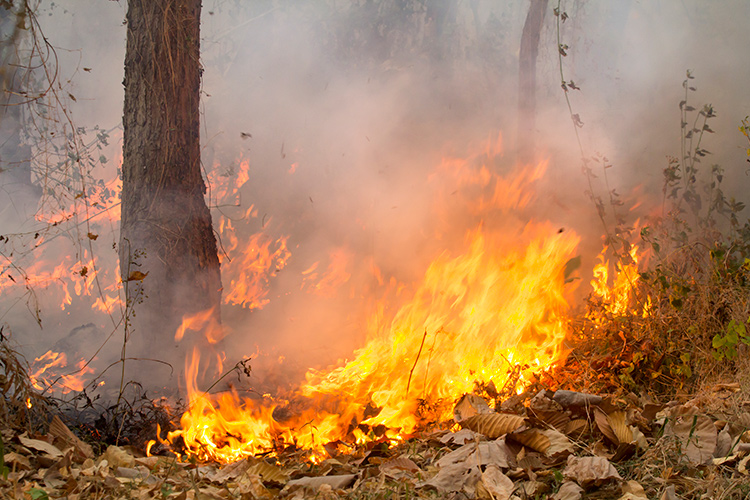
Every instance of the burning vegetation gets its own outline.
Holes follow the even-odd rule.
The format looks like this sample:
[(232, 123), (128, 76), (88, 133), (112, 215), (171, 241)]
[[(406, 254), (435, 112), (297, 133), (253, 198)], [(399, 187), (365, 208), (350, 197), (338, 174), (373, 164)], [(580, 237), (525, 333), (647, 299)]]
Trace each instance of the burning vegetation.
[[(486, 2), (326, 2), (326, 16), (311, 8), (252, 5), (218, 12), (231, 20), (238, 10), (249, 16), (247, 26), (268, 18), (255, 36), (272, 38), (271, 63), (229, 46), (223, 28), (204, 52), (206, 88), (233, 95), (231, 116), (239, 109), (234, 79), (255, 82), (233, 66), (243, 55), (272, 77), (261, 89), (281, 88), (293, 110), (277, 122), (262, 91), (249, 98), (247, 108), (271, 115), (267, 123), (233, 133), (243, 147), (213, 136), (199, 148), (198, 112), (203, 66), (198, 65), (200, 1), (129, 1), (125, 130), (74, 127), (69, 109), (78, 100), (55, 72), (33, 73), (57, 58), (27, 2), (0, 3), (1, 19), (16, 34), (1, 44), (19, 49), (0, 73), (11, 106), (29, 106), (31, 119), (4, 110), (0, 126), (16, 130), (9, 140), (22, 162), (0, 144), (0, 182), (18, 167), (28, 204), (15, 197), (1, 207), (29, 220), (1, 226), (0, 269), (0, 494), (13, 498), (354, 498), (555, 499), (746, 499), (750, 493), (750, 365), (750, 221), (724, 178), (737, 182), (737, 171), (706, 164), (718, 114), (712, 105), (697, 106), (695, 77), (688, 70), (678, 104), (681, 142), (660, 173), (661, 189), (619, 187), (618, 167), (605, 156), (587, 153), (576, 93), (584, 86), (566, 58), (571, 52), (565, 5), (533, 0), (527, 12)], [(553, 107), (563, 107), (573, 132), (557, 146), (559, 132), (535, 121), (539, 75), (555, 75)], [(521, 65), (517, 131), (499, 110), (484, 112), (505, 71), (513, 72)], [(507, 67), (486, 71), (488, 56), (518, 52), (497, 35), (506, 18), (515, 15), (522, 49)], [(340, 78), (312, 70), (314, 38), (328, 65), (344, 61), (350, 70)], [(36, 336), (13, 312), (18, 303), (26, 305)], [(308, 112), (316, 117), (315, 130), (289, 131), (289, 123), (306, 123)], [(287, 66), (284, 57), (298, 34), (300, 58)], [(6, 67), (18, 67), (44, 81), (6, 75)], [(736, 140), (750, 139), (746, 117)], [(150, 122), (142, 109), (165, 109)], [(376, 49), (358, 54), (374, 39)]]

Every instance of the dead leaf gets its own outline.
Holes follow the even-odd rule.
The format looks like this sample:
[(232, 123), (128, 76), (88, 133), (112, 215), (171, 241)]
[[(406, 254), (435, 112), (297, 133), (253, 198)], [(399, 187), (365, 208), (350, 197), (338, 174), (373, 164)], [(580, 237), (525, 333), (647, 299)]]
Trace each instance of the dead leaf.
[(729, 431), (729, 425), (725, 425), (723, 429), (718, 433), (717, 438), (717, 442), (715, 450), (713, 455), (715, 458), (726, 457), (732, 450), (733, 440)]
[(107, 461), (111, 468), (124, 467), (134, 467), (135, 463), (135, 458), (129, 453), (122, 448), (112, 445), (110, 445), (102, 456), (101, 458)]
[(618, 445), (621, 444), (631, 444), (633, 441), (633, 436), (626, 419), (626, 412), (622, 411), (616, 411), (611, 413), (606, 417), (610, 427), (617, 440), (614, 444)]
[(619, 482), (622, 478), (614, 467), (606, 458), (600, 457), (579, 457), (569, 456), (567, 465), (563, 472), (563, 476), (574, 480), (580, 485), (585, 488), (592, 486), (600, 486), (605, 483), (615, 480)]
[(260, 476), (264, 482), (271, 482), (281, 484), (285, 484), (289, 480), (289, 476), (282, 468), (275, 465), (268, 464), (267, 462), (259, 461), (252, 465), (246, 470), (247, 474), (256, 475)]
[(575, 450), (573, 444), (565, 434), (549, 428), (548, 430), (540, 431), (548, 439), (550, 444), (545, 453), (549, 457), (571, 453)]
[(508, 468), (513, 460), (512, 456), (505, 443), (504, 439), (500, 439), (493, 441), (485, 441), (477, 443), (470, 443), (444, 456), (435, 463), (440, 468), (460, 463), (464, 463), (468, 466), (483, 465), (494, 465), (504, 468)]
[(636, 481), (630, 480), (623, 484), (622, 489), (623, 494), (618, 500), (648, 500), (648, 498), (643, 487)]
[(62, 441), (68, 446), (73, 446), (80, 458), (85, 459), (94, 457), (93, 449), (90, 445), (80, 440), (62, 421), (56, 414), (50, 423), (49, 434)]
[(495, 500), (509, 500), (515, 488), (513, 481), (504, 474), (502, 472), (498, 467), (490, 465), (482, 474), (481, 479), (483, 485)]
[(516, 432), (507, 436), (511, 439), (529, 448), (546, 455), (551, 444), (550, 440), (544, 433), (544, 432), (538, 429), (532, 428), (520, 432)]
[(540, 427), (547, 427), (559, 430), (565, 430), (567, 426), (571, 421), (570, 417), (565, 411), (553, 411), (529, 410), (533, 417)]
[(566, 425), (564, 430), (565, 434), (572, 436), (575, 438), (580, 438), (588, 429), (588, 420), (584, 418), (580, 418), (578, 419), (572, 420)]
[(19, 435), (18, 439), (21, 444), (27, 448), (42, 452), (54, 458), (60, 457), (64, 456), (61, 450), (55, 446), (45, 441), (35, 439), (31, 439), (23, 435)]
[(660, 498), (660, 500), (680, 500), (676, 493), (674, 485), (669, 485), (664, 491)]
[(9, 452), (4, 454), (4, 460), (5, 464), (9, 469), (16, 470), (30, 470), (31, 466), (30, 462), (28, 458), (24, 456), (14, 452)]
[(582, 496), (583, 490), (578, 484), (573, 481), (565, 481), (561, 486), (557, 493), (554, 494), (551, 498), (551, 500), (580, 500)]
[(402, 477), (405, 475), (412, 475), (420, 472), (420, 468), (416, 464), (416, 463), (407, 457), (403, 456), (386, 461), (379, 465), (379, 470), (387, 476), (395, 479)]
[(291, 488), (297, 486), (307, 487), (315, 490), (324, 485), (328, 485), (334, 489), (342, 489), (353, 483), (356, 476), (355, 474), (347, 474), (343, 475), (339, 475), (315, 477), (304, 477), (288, 481), (283, 491), (287, 491)]
[(476, 442), (476, 433), (469, 429), (465, 428), (455, 432), (449, 432), (444, 435), (440, 437), (439, 441), (444, 444), (448, 444), (453, 443), (457, 445), (463, 445), (472, 442)]
[(141, 272), (136, 270), (137, 271), (132, 271), (128, 277), (127, 281), (142, 281), (148, 274), (148, 272), (144, 273)]
[(494, 439), (516, 430), (523, 426), (525, 422), (525, 418), (518, 415), (501, 413), (485, 413), (472, 416), (461, 422), (462, 427), (467, 428), (484, 435), (490, 439)]
[(704, 415), (700, 415), (696, 414), (692, 415), (687, 414), (669, 419), (665, 428), (664, 437), (673, 437), (678, 439), (685, 457), (692, 465), (700, 465), (708, 463), (712, 460), (717, 444), (717, 431), (711, 419)]
[(456, 404), (453, 411), (454, 417), (454, 421), (459, 423), (477, 414), (493, 413), (493, 411), (482, 397), (474, 394), (464, 394)]
[(609, 441), (615, 445), (619, 445), (619, 441), (610, 424), (607, 414), (599, 408), (594, 408), (594, 415), (597, 426), (602, 433)]
[(425, 487), (429, 486), (434, 488), (440, 493), (454, 493), (463, 490), (466, 486), (473, 488), (481, 476), (478, 466), (469, 466), (464, 462), (447, 465), (439, 469), (436, 475), (428, 480), (417, 483), (416, 487)]

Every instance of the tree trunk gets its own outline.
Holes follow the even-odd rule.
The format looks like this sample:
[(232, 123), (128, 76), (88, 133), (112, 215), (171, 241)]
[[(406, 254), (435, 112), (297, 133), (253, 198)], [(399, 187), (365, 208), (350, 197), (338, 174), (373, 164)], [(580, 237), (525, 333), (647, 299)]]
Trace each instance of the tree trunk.
[(531, 163), (535, 161), (535, 125), (536, 103), (536, 65), (541, 31), (545, 14), (548, 4), (548, 0), (531, 0), (521, 39), (519, 62), (518, 135), (517, 139), (518, 151), (518, 158), (521, 163)]
[(35, 214), (42, 192), (40, 187), (33, 184), (31, 176), (31, 147), (22, 141), (21, 134), (24, 124), (22, 112), (28, 89), (24, 84), (28, 84), (29, 62), (20, 60), (18, 46), (23, 38), (29, 36), (24, 23), (27, 13), (28, 6), (21, 2), (0, 3), (0, 215), (4, 221), (3, 230), (13, 232), (20, 231), (23, 224)]
[(183, 349), (175, 349), (174, 339), (175, 331), (184, 315), (213, 309), (218, 320), (221, 286), (217, 247), (210, 214), (204, 199), (206, 187), (201, 174), (199, 134), (200, 50), (199, 36), (201, 0), (129, 0), (127, 18), (127, 44), (125, 62), (124, 137), (122, 173), (123, 177), (121, 235), (119, 248), (121, 273), (126, 284), (127, 298), (137, 313), (136, 348), (150, 353), (150, 357), (179, 362)]

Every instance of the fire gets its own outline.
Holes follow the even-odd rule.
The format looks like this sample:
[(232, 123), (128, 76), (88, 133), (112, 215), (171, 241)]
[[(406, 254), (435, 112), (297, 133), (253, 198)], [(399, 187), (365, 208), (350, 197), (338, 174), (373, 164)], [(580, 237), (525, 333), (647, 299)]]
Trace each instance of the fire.
[(330, 251), (330, 262), (327, 269), (321, 273), (317, 272), (318, 262), (315, 263), (306, 270), (302, 272), (303, 278), (303, 283), (302, 287), (322, 296), (331, 296), (335, 295), (338, 288), (348, 282), (351, 277), (351, 273), (348, 269), (352, 264), (353, 256), (346, 248), (340, 247)]
[(60, 387), (62, 393), (66, 394), (73, 391), (79, 392), (82, 391), (86, 384), (86, 376), (93, 373), (95, 371), (87, 365), (86, 360), (82, 359), (76, 363), (77, 370), (72, 373), (64, 375), (58, 375), (61, 370), (67, 367), (67, 355), (49, 350), (44, 354), (36, 358), (31, 366), (30, 379), (33, 387), (40, 391), (44, 391), (54, 386)]
[(622, 262), (621, 258), (616, 267), (616, 271), (612, 277), (609, 272), (611, 265), (606, 256), (607, 248), (602, 251), (598, 258), (600, 262), (594, 268), (591, 284), (593, 297), (602, 305), (606, 311), (615, 316), (622, 315), (628, 312), (637, 311), (645, 317), (648, 315), (651, 305), (649, 297), (642, 298), (638, 294), (638, 285), (640, 278), (638, 266), (640, 256), (638, 245), (632, 245), (629, 251), (629, 262)]
[[(465, 192), (467, 221), (485, 213), (492, 223), (481, 222), (457, 238), (427, 266), (421, 282), (408, 286), (384, 277), (374, 261), (365, 262), (381, 285), (389, 283), (383, 296), (398, 303), (378, 303), (367, 325), (367, 343), (355, 352), (351, 361), (322, 371), (309, 370), (304, 384), (285, 398), (266, 395), (260, 398), (242, 397), (234, 390), (213, 396), (200, 391), (195, 382), (201, 360), (197, 349), (187, 363), (189, 409), (181, 416), (181, 429), (167, 434), (166, 443), (181, 437), (187, 453), (201, 460), (230, 462), (258, 453), (266, 453), (290, 444), (310, 450), (310, 459), (316, 461), (325, 456), (323, 445), (333, 442), (361, 443), (371, 439), (359, 424), (386, 429), (381, 439), (398, 443), (423, 425), (449, 419), (455, 400), (482, 383), (509, 390), (524, 388), (533, 373), (552, 367), (564, 357), (569, 289), (564, 276), (565, 263), (574, 256), (580, 238), (572, 232), (560, 232), (551, 223), (521, 222), (506, 214), (531, 202), (530, 186), (542, 175), (545, 165), (523, 167), (503, 178), (485, 163), (449, 160), (441, 166)], [(319, 262), (302, 272), (303, 288), (312, 284), (320, 290), (345, 284), (353, 258), (344, 250), (332, 253), (327, 271), (319, 273)], [(273, 254), (284, 263), (288, 253), (277, 254), (258, 240), (241, 264), (245, 276), (267, 272)], [(488, 147), (487, 158), (498, 151)], [(248, 303), (233, 297), (232, 303)]]
[(275, 241), (263, 233), (256, 233), (250, 237), (248, 241), (242, 244), (243, 249), (241, 254), (230, 261), (222, 262), (222, 272), (232, 277), (229, 281), (229, 286), (224, 295), (224, 303), (238, 305), (250, 309), (262, 308), (268, 303), (269, 283), (270, 278), (285, 267), (291, 254), (287, 248), (287, 237), (281, 237)]

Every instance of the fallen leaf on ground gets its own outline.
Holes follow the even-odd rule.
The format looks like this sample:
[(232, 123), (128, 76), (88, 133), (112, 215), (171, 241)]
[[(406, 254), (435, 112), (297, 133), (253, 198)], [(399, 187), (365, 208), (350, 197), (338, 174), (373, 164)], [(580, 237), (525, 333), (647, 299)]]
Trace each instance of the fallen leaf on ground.
[(618, 481), (622, 479), (618, 472), (614, 467), (606, 458), (600, 457), (579, 457), (569, 456), (567, 465), (563, 472), (563, 476), (567, 478), (572, 479), (585, 488), (592, 486), (599, 486), (611, 481)]

